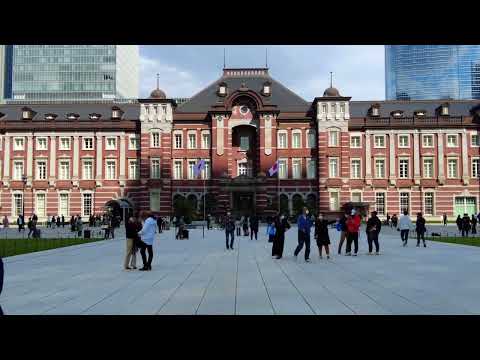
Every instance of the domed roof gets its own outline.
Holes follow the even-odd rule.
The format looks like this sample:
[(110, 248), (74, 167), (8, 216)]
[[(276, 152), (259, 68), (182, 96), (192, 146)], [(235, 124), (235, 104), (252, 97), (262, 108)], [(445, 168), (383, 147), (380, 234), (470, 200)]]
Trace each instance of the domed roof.
[(153, 90), (150, 95), (150, 98), (155, 99), (166, 99), (166, 95), (164, 91), (163, 91), (158, 88), (154, 90)]
[(340, 93), (339, 93), (338, 89), (337, 89), (333, 87), (328, 87), (324, 92), (323, 96), (330, 97), (340, 97)]

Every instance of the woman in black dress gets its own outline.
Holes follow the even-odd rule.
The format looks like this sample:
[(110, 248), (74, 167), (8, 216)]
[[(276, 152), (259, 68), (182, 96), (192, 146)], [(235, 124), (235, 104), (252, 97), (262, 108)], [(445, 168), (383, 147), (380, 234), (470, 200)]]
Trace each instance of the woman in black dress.
[(330, 239), (329, 238), (328, 225), (336, 223), (336, 220), (329, 221), (323, 218), (323, 214), (319, 213), (317, 221), (315, 223), (315, 237), (319, 251), (319, 256), (322, 260), (322, 248), (324, 247), (327, 255), (327, 259), (330, 259), (329, 252)]
[(290, 229), (290, 225), (287, 219), (284, 215), (276, 217), (274, 221), (275, 227), (275, 232), (272, 249), (272, 256), (275, 256), (276, 259), (281, 259), (283, 255), (285, 236), (285, 232)]

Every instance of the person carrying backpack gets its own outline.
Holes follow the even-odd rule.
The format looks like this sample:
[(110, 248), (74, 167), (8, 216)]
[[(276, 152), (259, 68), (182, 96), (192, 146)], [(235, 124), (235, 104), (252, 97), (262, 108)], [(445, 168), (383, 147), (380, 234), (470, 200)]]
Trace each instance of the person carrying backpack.
[(357, 256), (358, 250), (358, 243), (359, 231), (361, 223), (361, 217), (357, 214), (355, 209), (352, 209), (351, 214), (346, 222), (347, 232), (346, 256), (351, 256), (351, 249), (352, 241), (354, 244), (354, 252), (353, 256)]

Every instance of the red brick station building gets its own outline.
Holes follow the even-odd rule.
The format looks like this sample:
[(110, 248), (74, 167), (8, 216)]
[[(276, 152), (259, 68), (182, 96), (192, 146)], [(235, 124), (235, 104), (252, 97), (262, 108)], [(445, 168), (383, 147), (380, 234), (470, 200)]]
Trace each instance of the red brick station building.
[[(26, 216), (34, 212), (42, 219), (54, 215), (81, 215), (86, 219), (91, 214), (102, 213), (107, 205), (116, 208), (149, 209), (163, 216), (171, 215), (179, 201), (188, 202), (202, 214), (204, 194), (208, 214), (223, 215), (227, 209), (239, 214), (247, 212), (266, 217), (280, 209), (293, 215), (304, 203), (317, 211), (336, 211), (346, 202), (366, 202), (382, 216), (408, 210), (410, 214), (421, 212), (431, 219), (439, 220), (444, 212), (451, 217), (464, 213), (473, 214), (479, 211), (480, 142), (479, 137), (480, 101), (353, 101), (331, 86), (312, 101), (306, 101), (272, 78), (266, 68), (224, 69), (222, 77), (180, 105), (157, 88), (149, 98), (119, 102), (44, 103), (0, 104), (0, 216), (14, 220), (24, 207)], [(197, 179), (194, 175), (194, 166), (203, 158), (208, 166)], [(279, 176), (269, 177), (268, 171), (278, 159)]]

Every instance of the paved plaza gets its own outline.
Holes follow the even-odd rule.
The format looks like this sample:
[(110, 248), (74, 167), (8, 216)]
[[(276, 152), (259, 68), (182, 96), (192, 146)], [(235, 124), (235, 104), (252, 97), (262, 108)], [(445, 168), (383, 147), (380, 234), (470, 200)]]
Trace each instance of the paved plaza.
[[(159, 234), (154, 245), (153, 271), (147, 272), (121, 270), (126, 245), (122, 234), (116, 239), (5, 258), (5, 283), (0, 302), (6, 314), (219, 314), (306, 314), (480, 314), (480, 283), (478, 276), (480, 265), (480, 248), (468, 246), (429, 242), (427, 248), (417, 248), (411, 239), (407, 248), (402, 247), (398, 232), (390, 229), (382, 230), (380, 239), (382, 256), (368, 256), (364, 228), (361, 235), (359, 257), (338, 256), (335, 252), (331, 260), (319, 259), (316, 244), (312, 242), (311, 263), (304, 263), (302, 251), (297, 262), (292, 255), (297, 242), (296, 228), (292, 228), (287, 234), (284, 258), (278, 261), (271, 258), (271, 245), (266, 241), (265, 229), (261, 228), (259, 241), (252, 241), (245, 237), (236, 238), (234, 251), (226, 251), (224, 233), (217, 230), (206, 231), (206, 237), (202, 239), (202, 230), (191, 230), (191, 240), (175, 241), (172, 230)], [(339, 233), (332, 228), (331, 234), (334, 249), (338, 243)]]

